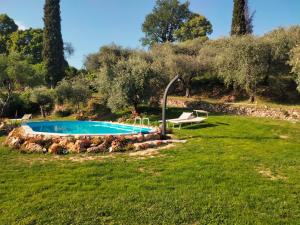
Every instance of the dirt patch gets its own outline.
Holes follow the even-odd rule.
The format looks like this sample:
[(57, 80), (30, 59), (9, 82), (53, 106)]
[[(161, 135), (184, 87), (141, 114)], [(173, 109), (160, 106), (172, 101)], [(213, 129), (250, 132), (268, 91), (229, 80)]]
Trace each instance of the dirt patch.
[(175, 146), (174, 144), (169, 144), (161, 147), (155, 148), (150, 148), (148, 149), (135, 152), (131, 152), (127, 154), (130, 156), (136, 156), (140, 158), (153, 157), (157, 156), (158, 155), (160, 150), (167, 149), (171, 148)]
[(150, 170), (140, 167), (142, 168), (138, 168), (138, 170), (140, 173), (144, 173), (152, 176), (161, 176), (161, 173), (157, 171), (155, 171), (151, 169)]
[(285, 135), (280, 135), (279, 138), (282, 139), (289, 139), (289, 136)]
[(258, 170), (258, 173), (262, 175), (262, 176), (267, 178), (271, 180), (286, 180), (287, 178), (287, 177), (277, 174), (275, 174), (268, 168), (259, 167), (257, 170)]

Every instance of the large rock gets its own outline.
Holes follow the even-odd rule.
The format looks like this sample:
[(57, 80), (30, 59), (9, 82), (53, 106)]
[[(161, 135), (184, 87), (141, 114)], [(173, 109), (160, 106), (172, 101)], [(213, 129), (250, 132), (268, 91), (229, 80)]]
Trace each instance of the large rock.
[(106, 150), (105, 146), (101, 144), (102, 145), (96, 146), (95, 146), (87, 148), (87, 153), (96, 153), (105, 152)]
[(46, 149), (45, 149), (40, 145), (39, 144), (28, 141), (25, 141), (21, 147), (22, 151), (24, 151), (28, 153), (41, 153), (46, 152)]
[(17, 137), (9, 137), (11, 138), (7, 138), (4, 144), (9, 147), (11, 148), (18, 149), (19, 149), (22, 143), (23, 142), (21, 138)]
[(49, 147), (48, 152), (54, 154), (65, 154), (67, 153), (67, 149), (65, 148), (63, 148), (65, 147), (61, 145), (56, 143), (54, 143)]
[(87, 152), (86, 151), (89, 146), (90, 148), (91, 142), (89, 139), (82, 139), (80, 140), (76, 140), (76, 141), (73, 147), (72, 152), (79, 153)]

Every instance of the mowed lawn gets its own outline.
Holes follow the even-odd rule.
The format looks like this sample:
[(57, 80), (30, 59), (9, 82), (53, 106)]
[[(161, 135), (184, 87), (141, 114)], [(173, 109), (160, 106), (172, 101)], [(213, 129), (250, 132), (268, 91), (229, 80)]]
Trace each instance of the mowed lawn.
[(300, 124), (265, 119), (231, 116), (211, 116), (208, 121), (200, 125), (188, 126), (184, 129), (174, 131), (178, 138), (188, 140), (183, 144), (177, 144), (172, 148), (160, 150), (158, 154), (151, 156), (130, 156), (126, 154), (105, 155), (92, 160), (78, 161), (74, 160), (75, 155), (60, 156), (27, 154), (23, 154), (0, 147), (0, 224), (139, 224), (300, 224)]

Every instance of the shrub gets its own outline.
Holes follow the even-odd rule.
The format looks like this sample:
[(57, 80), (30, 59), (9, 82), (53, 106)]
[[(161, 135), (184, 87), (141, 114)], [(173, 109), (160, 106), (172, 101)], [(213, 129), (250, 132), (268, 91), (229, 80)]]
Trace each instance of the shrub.
[(64, 108), (66, 109), (60, 109), (55, 111), (55, 115), (58, 117), (65, 117), (69, 116), (73, 113), (72, 109), (68, 108)]

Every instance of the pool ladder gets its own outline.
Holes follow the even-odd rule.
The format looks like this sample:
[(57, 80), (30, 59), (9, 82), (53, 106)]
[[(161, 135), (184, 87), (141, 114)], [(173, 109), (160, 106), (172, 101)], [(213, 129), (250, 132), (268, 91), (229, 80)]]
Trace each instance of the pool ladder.
[(144, 122), (147, 122), (147, 126), (150, 126), (150, 122), (149, 118), (145, 117), (141, 118), (143, 117), (135, 117), (134, 120), (134, 125), (135, 125), (139, 124), (140, 128), (140, 134), (142, 130), (142, 126), (146, 125), (145, 124)]

